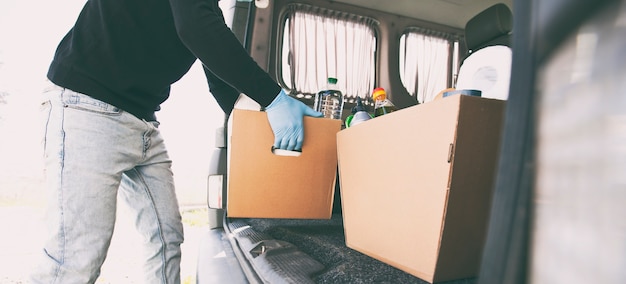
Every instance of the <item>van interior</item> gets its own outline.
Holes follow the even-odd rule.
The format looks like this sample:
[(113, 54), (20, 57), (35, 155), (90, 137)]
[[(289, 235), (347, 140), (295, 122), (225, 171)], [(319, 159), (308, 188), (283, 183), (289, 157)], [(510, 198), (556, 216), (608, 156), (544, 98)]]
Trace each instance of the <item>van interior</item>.
[[(328, 77), (337, 77), (345, 100), (342, 122), (349, 116), (357, 98), (373, 113), (372, 89), (382, 86), (398, 111), (442, 100), (447, 90), (480, 89), (482, 98), (506, 101), (494, 178), (490, 181), (492, 193), (480, 257), (474, 260), (479, 268), (473, 276), (456, 279), (442, 279), (433, 282), (455, 283), (624, 283), (626, 258), (624, 247), (624, 179), (619, 172), (626, 168), (626, 152), (623, 147), (626, 99), (619, 92), (625, 73), (619, 63), (625, 49), (626, 1), (400, 0), (377, 1), (353, 0), (221, 0), (221, 5), (228, 23), (253, 58), (291, 95), (313, 107), (316, 93), (324, 88)], [(228, 216), (228, 120), (230, 113), (226, 113), (224, 127), (218, 129), (207, 189), (207, 201), (211, 231), (203, 245), (198, 265), (198, 283), (431, 283), (399, 268), (347, 247), (342, 208), (341, 172), (336, 178), (331, 219), (253, 218), (232, 218)], [(415, 217), (388, 216), (389, 222), (412, 223)], [(382, 226), (373, 228), (391, 236), (404, 233)], [(238, 101), (234, 108), (258, 108)], [(394, 147), (394, 137), (388, 137), (388, 147)], [(430, 121), (415, 121), (416, 126)], [(401, 248), (410, 244), (396, 243)]]

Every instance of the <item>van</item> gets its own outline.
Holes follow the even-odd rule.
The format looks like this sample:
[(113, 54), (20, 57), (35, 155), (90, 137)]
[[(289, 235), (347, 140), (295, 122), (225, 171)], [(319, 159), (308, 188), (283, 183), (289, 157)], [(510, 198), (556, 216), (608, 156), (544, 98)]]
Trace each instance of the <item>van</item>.
[[(332, 185), (327, 187), (328, 207), (322, 209), (329, 217), (295, 218), (290, 214), (273, 217), (229, 216), (230, 160), (229, 149), (236, 122), (230, 120), (244, 112), (237, 110), (225, 116), (224, 126), (216, 130), (217, 139), (208, 176), (207, 201), (211, 229), (202, 241), (197, 274), (198, 283), (587, 283), (625, 283), (624, 217), (626, 153), (623, 146), (626, 121), (626, 98), (621, 93), (626, 72), (621, 59), (626, 46), (626, 1), (417, 0), (359, 1), (265, 0), (246, 1), (222, 0), (220, 4), (232, 29), (257, 63), (294, 96), (313, 108), (316, 93), (322, 89), (328, 77), (338, 78), (345, 100), (341, 125), (337, 130), (337, 164), (330, 163)], [(446, 106), (456, 110), (474, 109), (477, 114), (455, 122), (451, 133), (461, 133), (460, 127), (469, 127), (467, 138), (480, 151), (467, 160), (466, 169), (488, 167), (480, 177), (480, 197), (470, 192), (452, 203), (454, 189), (447, 183), (448, 197), (414, 204), (440, 206), (442, 216), (426, 215), (438, 219), (437, 230), (406, 229), (420, 224), (424, 216), (393, 214), (389, 207), (370, 207), (369, 211), (350, 211), (355, 193), (344, 187), (356, 179), (377, 173), (376, 164), (368, 166), (372, 171), (349, 177), (341, 162), (349, 161), (340, 144), (360, 129), (386, 129), (383, 124), (404, 123), (400, 131), (421, 135), (419, 125), (436, 124)], [(372, 111), (371, 91), (382, 86), (398, 111), (351, 128), (344, 124), (359, 97)], [(393, 159), (382, 167), (383, 178), (394, 176), (391, 187), (408, 174), (396, 175)], [(414, 249), (425, 234), (434, 238), (434, 253)], [(388, 148), (400, 146), (394, 132), (385, 132)], [(435, 264), (429, 273), (419, 262), (432, 255)], [(406, 260), (394, 257), (404, 251), (422, 258)], [(352, 231), (355, 218), (365, 224), (366, 231)], [(473, 99), (472, 92), (453, 95), (451, 91), (478, 90), (482, 97)], [(440, 151), (450, 153), (469, 142), (459, 142)], [(493, 122), (490, 133), (476, 134), (486, 122)], [(244, 94), (238, 107), (258, 110), (258, 106), (245, 106)], [(377, 248), (381, 247), (399, 251), (389, 255)], [(468, 189), (469, 177), (457, 190)], [(455, 219), (446, 219), (465, 205)], [(429, 159), (422, 164), (428, 177)], [(456, 222), (458, 230), (445, 231)], [(363, 155), (374, 155), (364, 147)], [(416, 189), (420, 182), (409, 180)], [(485, 109), (488, 115), (478, 122)]]

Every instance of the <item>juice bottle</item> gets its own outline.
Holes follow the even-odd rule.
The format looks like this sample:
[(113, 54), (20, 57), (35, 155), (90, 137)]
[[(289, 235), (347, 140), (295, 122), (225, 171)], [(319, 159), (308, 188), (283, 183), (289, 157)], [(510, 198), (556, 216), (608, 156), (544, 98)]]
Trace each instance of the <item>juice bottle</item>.
[(374, 100), (374, 117), (382, 116), (383, 115), (395, 111), (396, 109), (395, 105), (391, 101), (386, 98), (386, 91), (382, 88), (374, 88), (372, 95), (372, 99)]

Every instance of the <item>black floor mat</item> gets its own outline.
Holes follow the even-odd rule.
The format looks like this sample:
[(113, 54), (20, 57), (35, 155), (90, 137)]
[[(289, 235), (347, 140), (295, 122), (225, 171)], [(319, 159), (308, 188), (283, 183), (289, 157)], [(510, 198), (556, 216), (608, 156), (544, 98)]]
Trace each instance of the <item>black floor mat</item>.
[[(265, 233), (276, 239), (288, 242), (295, 245), (299, 249), (324, 265), (325, 269), (312, 279), (317, 283), (356, 283), (429, 283), (361, 253), (346, 247), (341, 215), (335, 213), (330, 220), (255, 219), (245, 219), (241, 220), (252, 226), (256, 231)], [(472, 284), (476, 283), (475, 279), (464, 279), (444, 283), (467, 284)]]

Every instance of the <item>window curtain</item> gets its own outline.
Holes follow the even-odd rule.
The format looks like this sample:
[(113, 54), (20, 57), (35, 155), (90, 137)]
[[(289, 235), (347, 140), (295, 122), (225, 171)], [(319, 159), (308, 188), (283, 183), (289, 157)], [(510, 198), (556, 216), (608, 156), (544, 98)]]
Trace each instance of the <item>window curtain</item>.
[(407, 32), (402, 36), (400, 44), (400, 77), (408, 93), (416, 97), (419, 103), (431, 101), (442, 90), (447, 88), (448, 80), (450, 48), (451, 42), (445, 35), (424, 30), (412, 30)]
[(374, 86), (375, 74), (375, 56), (376, 46), (375, 27), (378, 23), (372, 19), (343, 12), (339, 12), (312, 6), (300, 4), (291, 4), (289, 8), (286, 30), (288, 30), (287, 41), (283, 46), (288, 47), (288, 50), (283, 50), (283, 55), (287, 54), (288, 69), (283, 68), (283, 72), (288, 71), (292, 92), (314, 94), (323, 89), (326, 85), (328, 77), (334, 77), (338, 79), (337, 83), (347, 98), (359, 96), (364, 98), (369, 96)]

